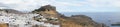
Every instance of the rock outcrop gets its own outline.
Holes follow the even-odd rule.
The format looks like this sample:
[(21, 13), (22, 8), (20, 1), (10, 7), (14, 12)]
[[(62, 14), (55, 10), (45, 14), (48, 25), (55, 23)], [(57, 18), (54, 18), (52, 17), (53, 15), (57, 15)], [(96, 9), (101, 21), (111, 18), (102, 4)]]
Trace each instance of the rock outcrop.
[(51, 17), (58, 17), (59, 15), (57, 14), (60, 14), (56, 11), (56, 7), (49, 5), (45, 5), (47, 6), (42, 6), (42, 7), (33, 11), (32, 12), (32, 13), (36, 13), (44, 16)]
[[(36, 10), (32, 11), (32, 13), (36, 13), (36, 14), (42, 15), (42, 16), (45, 16), (46, 18), (49, 19), (49, 21), (46, 21), (47, 23), (57, 24), (57, 25), (60, 25), (60, 21), (59, 20), (55, 20), (55, 19), (58, 19), (59, 18), (59, 15), (58, 15), (59, 13), (56, 11), (56, 7), (50, 5), (42, 6), (41, 8), (37, 9)], [(39, 20), (39, 19), (38, 19)], [(54, 21), (53, 21), (54, 20)], [(57, 22), (56, 22), (57, 21)]]
[(72, 15), (71, 17), (67, 17), (63, 15), (61, 15), (61, 14), (57, 12), (55, 7), (50, 5), (45, 5), (47, 6), (42, 6), (42, 7), (33, 11), (32, 12), (32, 13), (36, 13), (47, 17), (47, 18), (51, 17), (55, 17), (58, 18), (59, 22), (59, 23), (61, 26), (62, 27), (108, 27), (104, 25), (96, 22), (91, 19), (90, 17), (83, 15)]

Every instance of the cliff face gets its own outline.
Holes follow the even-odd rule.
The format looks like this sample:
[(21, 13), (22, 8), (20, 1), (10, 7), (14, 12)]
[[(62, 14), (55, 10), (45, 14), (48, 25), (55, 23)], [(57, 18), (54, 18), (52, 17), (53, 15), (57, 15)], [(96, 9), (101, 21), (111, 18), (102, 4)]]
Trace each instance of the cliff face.
[(47, 17), (49, 18), (50, 17), (57, 17), (59, 21), (58, 25), (59, 23), (61, 26), (62, 27), (108, 27), (106, 26), (105, 25), (94, 22), (90, 17), (83, 15), (72, 15), (71, 17), (67, 17), (63, 15), (62, 15), (57, 12), (55, 7), (50, 5), (45, 5), (47, 6), (42, 6), (42, 7), (33, 11), (32, 12), (32, 13), (36, 13)]

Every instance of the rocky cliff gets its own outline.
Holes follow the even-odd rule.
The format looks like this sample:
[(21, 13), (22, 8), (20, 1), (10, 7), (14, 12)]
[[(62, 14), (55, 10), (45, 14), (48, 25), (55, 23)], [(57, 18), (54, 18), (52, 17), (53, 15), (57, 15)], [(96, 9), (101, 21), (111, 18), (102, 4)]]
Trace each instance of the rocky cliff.
[(103, 24), (98, 23), (94, 21), (89, 17), (84, 15), (72, 15), (71, 17), (67, 17), (63, 15), (61, 15), (61, 14), (57, 12), (55, 7), (50, 5), (45, 5), (47, 6), (42, 6), (42, 7), (33, 11), (32, 12), (32, 13), (36, 13), (47, 17), (47, 18), (54, 17), (58, 18), (59, 22), (60, 23), (56, 23), (61, 25), (61, 27), (108, 27)]

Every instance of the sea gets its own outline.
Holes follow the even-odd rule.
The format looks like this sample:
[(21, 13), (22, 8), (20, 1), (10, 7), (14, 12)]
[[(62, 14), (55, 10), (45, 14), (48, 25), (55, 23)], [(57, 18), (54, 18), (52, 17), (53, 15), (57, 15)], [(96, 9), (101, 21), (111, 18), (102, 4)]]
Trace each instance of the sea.
[(108, 26), (111, 27), (120, 27), (120, 26), (111, 26), (111, 24), (115, 23), (120, 22), (120, 12), (62, 12), (60, 13), (65, 15), (65, 16), (78, 15), (85, 15), (91, 17), (94, 21), (99, 23), (103, 23)]

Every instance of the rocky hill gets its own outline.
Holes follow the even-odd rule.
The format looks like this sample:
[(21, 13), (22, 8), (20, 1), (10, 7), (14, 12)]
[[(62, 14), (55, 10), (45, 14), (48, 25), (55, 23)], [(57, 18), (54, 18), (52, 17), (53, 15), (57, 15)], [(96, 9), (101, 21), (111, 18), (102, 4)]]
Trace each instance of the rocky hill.
[(57, 12), (55, 7), (50, 5), (45, 5), (47, 6), (42, 6), (42, 7), (33, 11), (32, 12), (32, 13), (36, 13), (47, 17), (49, 18), (50, 17), (57, 17), (59, 21), (59, 23), (61, 26), (62, 27), (108, 27), (103, 24), (98, 23), (94, 21), (89, 17), (84, 15), (72, 15), (71, 17), (67, 17), (63, 15), (61, 15), (61, 14)]
[(30, 13), (23, 13), (15, 10), (9, 9), (0, 9), (0, 27), (108, 27), (106, 25), (99, 23), (98, 23), (94, 21), (89, 17), (84, 15), (73, 15), (69, 17), (68, 17), (64, 15), (63, 15), (56, 11), (56, 7), (49, 5), (45, 5), (47, 6), (43, 6), (37, 9), (36, 9)]

